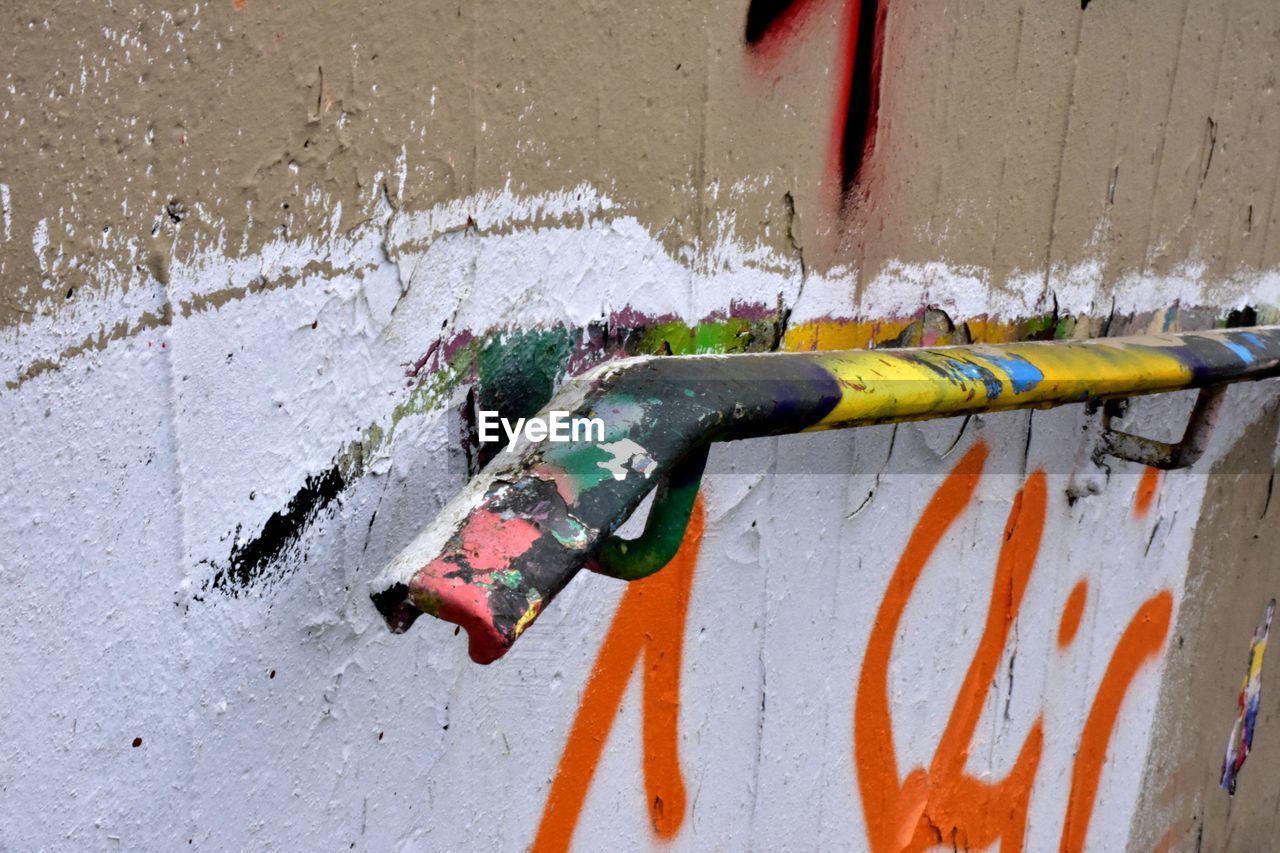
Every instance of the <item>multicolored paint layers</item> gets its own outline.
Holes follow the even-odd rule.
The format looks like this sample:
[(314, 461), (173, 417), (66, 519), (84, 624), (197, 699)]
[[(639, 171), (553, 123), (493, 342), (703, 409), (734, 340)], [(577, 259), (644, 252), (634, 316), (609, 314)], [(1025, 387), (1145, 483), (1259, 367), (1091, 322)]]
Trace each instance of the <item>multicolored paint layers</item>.
[[(473, 661), (490, 662), (501, 656), (575, 573), (587, 566), (647, 494), (708, 442), (1024, 408), (1045, 408), (1093, 399), (1158, 393), (1276, 375), (1280, 370), (1280, 326), (1174, 335), (890, 350), (636, 358), (601, 366), (564, 386), (545, 408), (603, 420), (606, 440), (593, 443), (520, 443), (502, 452), (392, 563), (374, 585), (374, 600), (394, 631), (403, 631), (424, 611), (467, 628)], [(649, 574), (613, 565), (609, 573), (624, 576)]]
[(1262, 678), (1262, 667), (1271, 624), (1277, 602), (1273, 598), (1267, 605), (1263, 620), (1255, 629), (1250, 645), (1247, 671), (1238, 699), (1238, 714), (1229, 737), (1221, 771), (1220, 785), (1232, 795), (1236, 792), (1239, 774), (1251, 749), (1261, 697)]

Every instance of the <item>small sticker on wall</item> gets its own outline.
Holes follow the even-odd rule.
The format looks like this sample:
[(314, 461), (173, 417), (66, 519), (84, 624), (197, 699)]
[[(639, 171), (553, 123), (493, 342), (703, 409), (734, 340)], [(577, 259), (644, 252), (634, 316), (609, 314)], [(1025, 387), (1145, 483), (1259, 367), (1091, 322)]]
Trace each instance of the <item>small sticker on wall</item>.
[(1223, 763), (1220, 784), (1229, 794), (1234, 795), (1240, 771), (1244, 764), (1250, 751), (1260, 704), (1262, 665), (1276, 602), (1273, 598), (1267, 605), (1263, 620), (1255, 629), (1250, 645), (1247, 671), (1239, 694), (1237, 716), (1230, 735)]

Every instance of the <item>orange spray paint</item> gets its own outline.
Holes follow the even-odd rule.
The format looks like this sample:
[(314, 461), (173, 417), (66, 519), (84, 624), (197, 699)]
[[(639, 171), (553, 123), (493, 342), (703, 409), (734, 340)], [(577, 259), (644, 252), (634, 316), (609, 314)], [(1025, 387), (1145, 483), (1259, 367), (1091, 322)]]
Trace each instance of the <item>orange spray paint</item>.
[(670, 564), (656, 575), (629, 584), (600, 649), (555, 775), (532, 851), (568, 850), (593, 777), (636, 665), (642, 662), (642, 733), (645, 788), (653, 831), (662, 840), (677, 835), (685, 813), (686, 793), (680, 768), (677, 739), (681, 668), (685, 621), (703, 529), (703, 509), (700, 497), (692, 512), (683, 543)]
[(1130, 621), (1111, 658), (1084, 725), (1074, 766), (1066, 816), (1060, 848), (1062, 852), (1083, 850), (1107, 749), (1117, 721), (1121, 704), (1139, 670), (1162, 650), (1172, 617), (1173, 601), (1171, 593), (1165, 590), (1147, 600)]
[(1146, 516), (1152, 506), (1160, 481), (1161, 470), (1149, 466), (1144, 468), (1135, 496), (1133, 512), (1136, 518), (1142, 518)]
[[(1043, 471), (1033, 473), (1015, 499), (1006, 522), (984, 629), (929, 768), (914, 768), (900, 782), (887, 682), (894, 641), (918, 580), (948, 530), (971, 504), (989, 452), (981, 441), (968, 451), (934, 494), (905, 547), (877, 613), (858, 680), (854, 724), (854, 762), (872, 851), (922, 850), (938, 844), (972, 848), (1000, 842), (1002, 851), (1023, 849), (1028, 809), (1045, 738), (1042, 714), (1033, 723), (1009, 774), (998, 781), (976, 778), (965, 771), (972, 741), (1037, 558), (1047, 514), (1047, 482)], [(644, 782), (652, 828), (659, 840), (677, 836), (687, 807), (677, 741), (681, 666), (686, 617), (703, 529), (703, 508), (699, 498), (679, 552), (666, 570), (629, 586), (599, 651), (548, 796), (532, 850), (567, 850), (610, 732), (637, 664), (642, 666)], [(1093, 701), (1079, 741), (1061, 842), (1062, 851), (1081, 850), (1096, 799), (1102, 768), (1123, 700), (1139, 670), (1162, 648), (1172, 614), (1172, 594), (1163, 590), (1143, 604), (1118, 643)], [(1065, 650), (1077, 635), (1087, 597), (1087, 581), (1080, 580), (1067, 598), (1058, 629), (1058, 647)]]
[(998, 840), (1008, 849), (1021, 850), (1030, 795), (1043, 744), (1042, 720), (1034, 722), (1010, 773), (1002, 780), (987, 783), (968, 774), (965, 767), (986, 694), (998, 668), (1011, 625), (1019, 611), (1043, 532), (1047, 500), (1044, 472), (1033, 474), (1015, 500), (1007, 522), (996, 571), (986, 625), (929, 769), (915, 768), (899, 783), (888, 694), (888, 670), (894, 639), (915, 585), (948, 528), (956, 521), (973, 497), (987, 454), (986, 444), (978, 443), (964, 456), (929, 503), (899, 562), (875, 620), (859, 680), (855, 707), (854, 738), (855, 761), (871, 849), (878, 851), (920, 850), (939, 843), (963, 848), (986, 847)]
[[(932, 498), (909, 539), (877, 613), (858, 682), (854, 726), (854, 757), (870, 848), (874, 851), (924, 850), (940, 844), (965, 849), (988, 847), (998, 841), (1002, 850), (1023, 850), (1028, 810), (1044, 739), (1043, 714), (1034, 721), (1010, 772), (1003, 779), (989, 782), (972, 776), (964, 770), (987, 693), (995, 677), (1012, 624), (1017, 617), (1038, 552), (1047, 513), (1046, 476), (1040, 471), (1033, 473), (1015, 499), (1006, 524), (985, 627), (929, 768), (913, 768), (901, 783), (893, 743), (893, 724), (888, 693), (889, 665), (895, 637), (916, 584), (945, 534), (972, 501), (988, 452), (980, 442), (963, 457)], [(1074, 765), (1060, 849), (1073, 852), (1082, 848), (1096, 798), (1102, 765), (1125, 697), (1139, 669), (1162, 648), (1172, 611), (1172, 594), (1163, 590), (1143, 604), (1118, 642), (1085, 723)], [(1088, 586), (1083, 579), (1074, 587), (1066, 602), (1058, 633), (1059, 648), (1069, 646), (1079, 628)]]
[(1081, 579), (1074, 587), (1069, 595), (1064, 607), (1060, 622), (1057, 640), (1057, 645), (1060, 650), (1064, 650), (1073, 642), (1081, 622), (1087, 595), (1087, 580)]

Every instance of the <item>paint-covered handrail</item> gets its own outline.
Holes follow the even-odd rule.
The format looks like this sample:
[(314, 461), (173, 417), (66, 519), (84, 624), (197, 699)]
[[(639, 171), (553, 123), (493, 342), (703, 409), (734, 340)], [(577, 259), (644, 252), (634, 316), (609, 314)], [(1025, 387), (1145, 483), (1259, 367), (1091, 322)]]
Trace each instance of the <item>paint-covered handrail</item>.
[[(1255, 328), (1075, 341), (829, 352), (643, 357), (610, 363), (568, 383), (544, 409), (603, 420), (604, 441), (534, 442), (522, 439), (496, 456), (394, 560), (374, 584), (373, 598), (394, 632), (404, 631), (422, 611), (458, 624), (468, 631), (471, 659), (487, 664), (500, 656), (583, 566), (632, 579), (660, 568), (674, 548), (700, 477), (707, 443), (753, 437), (1111, 399), (1280, 375), (1280, 326)], [(660, 482), (660, 501), (640, 542), (626, 544), (612, 535)]]

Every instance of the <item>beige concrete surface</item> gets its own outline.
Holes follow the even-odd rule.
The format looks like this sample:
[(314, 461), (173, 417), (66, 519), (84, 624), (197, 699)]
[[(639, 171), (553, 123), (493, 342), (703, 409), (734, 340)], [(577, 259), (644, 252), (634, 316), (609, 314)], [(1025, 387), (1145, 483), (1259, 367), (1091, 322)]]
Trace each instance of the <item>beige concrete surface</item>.
[(851, 288), (893, 262), (943, 261), (984, 271), (991, 288), (1053, 288), (1052, 272), (1095, 260), (1102, 280), (1194, 263), (1216, 278), (1275, 266), (1280, 257), (1274, 226), (1280, 111), (1274, 109), (1280, 8), (1267, 0), (1092, 2), (1084, 11), (1071, 2), (893, 2), (886, 16), (880, 123), (865, 181), (851, 204), (841, 204), (830, 155), (847, 25), (842, 2), (816, 3), (767, 57), (744, 46), (745, 2), (625, 4), (573, 2), (514, 4), (371, 2), (23, 3), (1, 10), (0, 183), (7, 186), (0, 260), (0, 325), (13, 326), (95, 290), (163, 279), (172, 260), (209, 247), (231, 255), (253, 253), (273, 237), (321, 234), (341, 203), (340, 228), (349, 229), (369, 217), (376, 184), (385, 182), (392, 202), (412, 210), (493, 187), (535, 192), (587, 183), (604, 188), (676, 252), (697, 258), (733, 213), (738, 236), (786, 251), (802, 245), (810, 269), (849, 268)]

